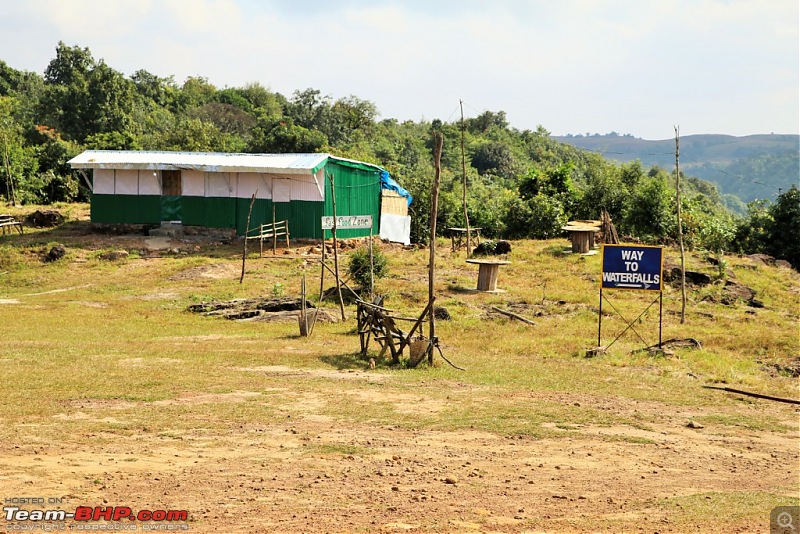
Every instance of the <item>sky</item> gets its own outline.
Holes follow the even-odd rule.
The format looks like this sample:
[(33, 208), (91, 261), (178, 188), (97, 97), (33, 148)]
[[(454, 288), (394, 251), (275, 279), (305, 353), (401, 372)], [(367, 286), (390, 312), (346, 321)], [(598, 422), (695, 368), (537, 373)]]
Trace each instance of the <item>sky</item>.
[(295, 91), (313, 88), (334, 99), (352, 96), (375, 103), (381, 119), (458, 121), (461, 101), (467, 119), (488, 111), (505, 113), (510, 126), (519, 130), (534, 130), (540, 125), (555, 135), (617, 132), (647, 139), (669, 139), (678, 125), (681, 134), (800, 134), (800, 8), (795, 0), (0, 0), (0, 59), (14, 69), (44, 73), (59, 43), (89, 49), (93, 57), (128, 76), (140, 69), (183, 83), (189, 76), (201, 76), (220, 89), (256, 83), (290, 98)]

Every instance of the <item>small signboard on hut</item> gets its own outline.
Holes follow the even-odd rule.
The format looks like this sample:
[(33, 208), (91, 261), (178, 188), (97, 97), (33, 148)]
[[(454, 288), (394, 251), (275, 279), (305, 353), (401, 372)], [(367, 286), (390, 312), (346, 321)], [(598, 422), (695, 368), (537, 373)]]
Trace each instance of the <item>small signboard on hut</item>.
[[(359, 229), (368, 229), (372, 228), (372, 215), (360, 215), (356, 216), (336, 216), (336, 226), (338, 230)], [(330, 216), (323, 216), (321, 219), (322, 230), (332, 230), (334, 222), (334, 217)]]

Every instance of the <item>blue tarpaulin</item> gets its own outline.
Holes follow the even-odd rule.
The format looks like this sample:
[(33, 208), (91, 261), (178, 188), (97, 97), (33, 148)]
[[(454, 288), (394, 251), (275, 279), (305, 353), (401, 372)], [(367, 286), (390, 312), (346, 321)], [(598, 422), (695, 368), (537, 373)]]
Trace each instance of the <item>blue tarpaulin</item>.
[(395, 191), (402, 196), (407, 198), (407, 202), (409, 206), (412, 202), (412, 197), (410, 193), (396, 182), (389, 174), (388, 171), (383, 170), (380, 174), (381, 182), (381, 188)]

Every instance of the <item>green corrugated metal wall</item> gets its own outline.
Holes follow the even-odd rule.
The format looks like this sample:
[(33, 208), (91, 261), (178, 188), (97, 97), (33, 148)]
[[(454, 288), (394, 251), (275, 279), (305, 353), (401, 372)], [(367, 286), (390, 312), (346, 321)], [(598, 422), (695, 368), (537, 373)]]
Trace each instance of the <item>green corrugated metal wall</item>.
[(189, 226), (202, 226), (214, 228), (232, 228), (236, 226), (236, 219), (237, 199), (233, 198), (209, 197), (201, 197), (185, 196), (183, 200), (182, 210), (183, 224)]
[(153, 195), (100, 195), (96, 194), (92, 196), (90, 211), (92, 222), (114, 224), (159, 224), (161, 220), (161, 197)]
[[(325, 182), (326, 192), (324, 216), (333, 216), (333, 205), (329, 175), (333, 174), (336, 192), (336, 215), (372, 215), (373, 223), (373, 234), (379, 234), (380, 214), (380, 171), (376, 169), (353, 166), (333, 160), (329, 160), (325, 167)], [(366, 236), (370, 233), (369, 229), (337, 230), (337, 237), (345, 238)], [(332, 237), (331, 231), (325, 230), (326, 238)]]
[[(275, 220), (288, 220), (291, 237), (321, 239), (321, 217), (334, 215), (329, 175), (333, 174), (336, 190), (336, 215), (373, 215), (373, 233), (377, 235), (379, 231), (380, 205), (380, 170), (370, 167), (330, 159), (325, 166), (325, 178), (326, 198), (324, 202), (302, 201), (275, 203)], [(180, 200), (180, 216), (184, 225), (223, 228), (236, 228), (237, 235), (244, 235), (251, 198), (234, 198), (182, 196)], [(159, 224), (162, 220), (162, 197), (157, 195), (112, 195), (94, 194), (91, 203), (91, 220), (96, 223)], [(272, 222), (272, 199), (255, 199), (249, 228)], [(369, 229), (337, 230), (337, 237), (344, 238), (366, 236), (370, 233)], [(331, 231), (325, 231), (326, 239), (331, 237)]]
[[(285, 203), (275, 203), (275, 221), (288, 220), (291, 238), (310, 238), (317, 239), (321, 238), (320, 220), (323, 215), (323, 203), (308, 201), (293, 201)], [(272, 208), (273, 204), (270, 199), (255, 199), (250, 220), (250, 230), (262, 225), (272, 223)], [(244, 235), (250, 203), (250, 199), (236, 198), (236, 229), (238, 235)]]

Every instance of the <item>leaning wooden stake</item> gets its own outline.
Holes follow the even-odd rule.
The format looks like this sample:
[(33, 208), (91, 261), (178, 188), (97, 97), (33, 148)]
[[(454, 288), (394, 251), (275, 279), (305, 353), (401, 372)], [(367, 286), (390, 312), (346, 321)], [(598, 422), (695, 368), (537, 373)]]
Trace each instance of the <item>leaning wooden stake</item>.
[(304, 337), (309, 337), (309, 325), (308, 318), (306, 310), (306, 278), (304, 273), (302, 277), (301, 284), (301, 299), (300, 322), (300, 335)]
[(253, 207), (257, 192), (257, 190), (253, 193), (249, 207), (248, 215), (246, 221), (244, 240), (242, 260), (242, 267), (240, 279), (240, 284), (242, 284), (245, 273), (245, 268), (247, 249), (247, 245), (249, 229), (250, 221)]
[(430, 247), (429, 270), (429, 339), (431, 344), (428, 353), (428, 361), (429, 365), (433, 365), (433, 347), (436, 342), (434, 307), (431, 305), (434, 300), (435, 260), (436, 230), (436, 221), (438, 213), (438, 199), (440, 183), (441, 161), (441, 156), (443, 141), (443, 137), (441, 132), (436, 132), (434, 138), (434, 165), (435, 171), (432, 192), (431, 211)]

